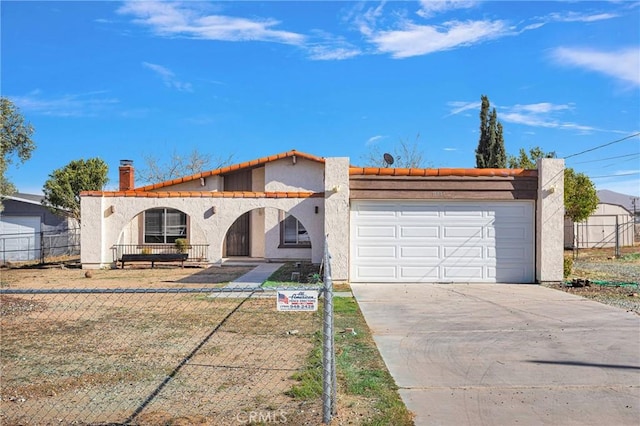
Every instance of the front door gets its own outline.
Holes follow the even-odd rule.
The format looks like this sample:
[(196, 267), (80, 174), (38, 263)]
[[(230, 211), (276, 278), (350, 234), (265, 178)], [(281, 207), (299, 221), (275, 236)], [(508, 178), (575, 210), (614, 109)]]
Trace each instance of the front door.
[(226, 238), (226, 256), (249, 256), (249, 224), (250, 212), (247, 212), (238, 218), (229, 229)]
[[(229, 229), (226, 238), (226, 256), (250, 256), (250, 243), (249, 239), (250, 231), (250, 212), (247, 212), (238, 218)], [(251, 170), (246, 170), (224, 176), (224, 191), (252, 191)]]

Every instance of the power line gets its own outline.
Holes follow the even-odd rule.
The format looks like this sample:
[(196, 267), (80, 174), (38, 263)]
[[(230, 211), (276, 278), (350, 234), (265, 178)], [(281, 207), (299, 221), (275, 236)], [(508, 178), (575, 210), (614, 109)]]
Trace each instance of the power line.
[(598, 176), (592, 176), (589, 178), (593, 179), (597, 178), (614, 177), (618, 177), (634, 175), (640, 174), (640, 171), (636, 172), (634, 172), (617, 174)]
[(573, 163), (574, 164), (583, 164), (596, 162), (609, 160), (613, 159), (629, 157), (634, 156), (640, 156), (640, 152), (635, 152), (637, 153), (634, 153), (623, 155), (598, 159), (579, 162)]
[(564, 157), (566, 159), (576, 156), (602, 148), (613, 144), (618, 143), (623, 141), (637, 136), (640, 135), (640, 132), (633, 134), (617, 140), (600, 145), (574, 154), (569, 155)]

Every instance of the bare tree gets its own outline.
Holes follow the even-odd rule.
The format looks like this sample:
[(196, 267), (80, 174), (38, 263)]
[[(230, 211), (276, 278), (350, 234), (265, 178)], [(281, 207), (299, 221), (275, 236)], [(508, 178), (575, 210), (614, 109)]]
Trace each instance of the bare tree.
[[(400, 139), (397, 144), (388, 150), (383, 152), (379, 145), (372, 145), (367, 153), (361, 156), (361, 160), (365, 166), (374, 167), (415, 168), (424, 168), (425, 164), (424, 153), (421, 148), (419, 142), (420, 135), (418, 134), (414, 142), (407, 142), (406, 140)], [(384, 154), (386, 153), (391, 154), (394, 160), (392, 164), (387, 163)]]
[(155, 183), (195, 174), (205, 171), (220, 168), (231, 164), (233, 158), (233, 154), (226, 157), (214, 157), (210, 154), (201, 152), (196, 148), (186, 155), (182, 155), (178, 151), (174, 150), (166, 162), (160, 161), (156, 155), (148, 154), (143, 156), (145, 167), (137, 171), (137, 176), (142, 183)]

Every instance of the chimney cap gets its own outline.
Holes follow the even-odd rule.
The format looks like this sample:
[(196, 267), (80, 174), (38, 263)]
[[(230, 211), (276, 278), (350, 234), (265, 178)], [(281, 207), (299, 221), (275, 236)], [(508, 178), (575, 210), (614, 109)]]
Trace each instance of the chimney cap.
[(120, 161), (120, 166), (132, 166), (133, 164), (133, 160), (123, 159), (121, 160)]

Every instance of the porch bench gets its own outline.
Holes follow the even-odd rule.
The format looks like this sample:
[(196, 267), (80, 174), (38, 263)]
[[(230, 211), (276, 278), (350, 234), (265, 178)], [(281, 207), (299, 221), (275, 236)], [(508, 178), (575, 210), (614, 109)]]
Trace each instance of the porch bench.
[(188, 257), (188, 253), (159, 253), (145, 254), (139, 253), (137, 254), (123, 254), (120, 260), (122, 269), (124, 268), (125, 262), (151, 262), (151, 266), (153, 269), (156, 262), (180, 262), (182, 267), (184, 267), (184, 262)]

